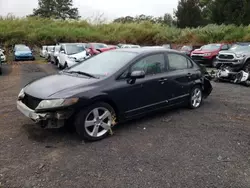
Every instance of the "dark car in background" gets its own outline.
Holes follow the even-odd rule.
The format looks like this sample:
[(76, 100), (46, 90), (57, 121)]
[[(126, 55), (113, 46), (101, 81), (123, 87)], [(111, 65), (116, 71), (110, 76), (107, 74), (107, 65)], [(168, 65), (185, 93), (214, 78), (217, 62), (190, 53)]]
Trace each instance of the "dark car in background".
[(15, 45), (13, 50), (14, 54), (14, 61), (25, 60), (33, 60), (31, 61), (35, 60), (35, 58), (31, 49), (27, 46), (22, 44), (17, 44), (19, 45)]
[(223, 50), (228, 50), (231, 46), (230, 44), (226, 44), (216, 43), (217, 44), (213, 43), (215, 44), (208, 44), (203, 46), (199, 49), (197, 49), (191, 52), (191, 57), (195, 62), (206, 65), (213, 67), (216, 67), (217, 62), (216, 57), (222, 49)]
[(212, 87), (209, 81), (202, 72), (201, 67), (194, 62), (189, 58), (181, 53), (173, 50), (145, 48), (133, 48), (129, 49), (120, 49), (108, 51), (92, 57), (68, 69), (55, 74), (34, 81), (25, 86), (18, 95), (17, 107), (23, 114), (36, 122), (41, 124), (43, 128), (59, 128), (68, 122), (70, 126), (75, 126), (76, 130), (84, 139), (94, 141), (102, 139), (108, 135), (111, 129), (115, 124), (144, 115), (150, 112), (183, 104), (188, 105), (192, 110), (201, 106), (203, 100), (212, 92)]

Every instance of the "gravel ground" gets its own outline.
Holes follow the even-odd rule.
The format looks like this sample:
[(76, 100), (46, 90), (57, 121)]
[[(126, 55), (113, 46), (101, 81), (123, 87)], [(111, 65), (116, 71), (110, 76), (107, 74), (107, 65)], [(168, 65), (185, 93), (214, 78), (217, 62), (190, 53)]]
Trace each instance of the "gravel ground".
[(63, 129), (57, 130), (44, 130), (38, 127), (17, 111), (15, 101), (20, 88), (27, 82), (55, 71), (51, 64), (24, 63), (4, 65), (4, 75), (0, 77), (0, 183), (0, 187), (21, 188), (39, 187), (54, 188), (66, 188), (70, 187), (79, 188), (106, 188), (160, 187), (183, 188), (187, 187), (194, 188), (202, 188), (206, 187), (217, 188), (225, 187), (240, 188), (250, 188), (250, 120), (249, 115), (250, 97), (250, 89), (243, 86), (221, 83), (213, 83), (214, 90), (211, 96), (205, 101), (203, 106), (197, 110), (179, 109), (158, 113), (145, 118), (124, 124), (117, 127), (114, 135), (99, 142), (91, 143), (82, 142), (75, 133), (70, 133)]

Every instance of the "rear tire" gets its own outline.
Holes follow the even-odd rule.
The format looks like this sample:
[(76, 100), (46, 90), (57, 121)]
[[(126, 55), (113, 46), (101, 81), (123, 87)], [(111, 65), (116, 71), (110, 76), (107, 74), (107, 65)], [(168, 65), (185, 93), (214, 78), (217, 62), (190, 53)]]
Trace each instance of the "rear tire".
[(113, 119), (116, 115), (114, 110), (109, 104), (101, 102), (98, 102), (94, 104), (79, 112), (76, 116), (75, 121), (75, 125), (76, 131), (80, 136), (83, 139), (87, 141), (96, 141), (101, 140), (108, 136), (109, 134), (110, 128), (112, 127)]
[(199, 85), (195, 85), (197, 86), (194, 86), (190, 93), (189, 103), (188, 105), (190, 109), (195, 109), (200, 107), (203, 101), (203, 95), (201, 87)]

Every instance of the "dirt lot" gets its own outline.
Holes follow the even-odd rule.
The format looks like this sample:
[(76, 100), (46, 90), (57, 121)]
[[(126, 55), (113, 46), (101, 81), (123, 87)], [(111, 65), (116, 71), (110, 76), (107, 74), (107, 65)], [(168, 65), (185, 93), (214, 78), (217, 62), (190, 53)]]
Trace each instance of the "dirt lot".
[(70, 187), (83, 188), (89, 188), (98, 187), (102, 188), (119, 187), (124, 188), (141, 187), (202, 188), (207, 187), (215, 188), (220, 187), (245, 188), (250, 187), (250, 99), (250, 88), (224, 83), (213, 83), (214, 87), (213, 93), (200, 109), (192, 111), (184, 108), (167, 112), (163, 112), (135, 121), (117, 127), (114, 135), (102, 141), (93, 143), (85, 143), (80, 140), (75, 133), (71, 133), (63, 129), (59, 130), (44, 130), (36, 126), (16, 110), (15, 100), (20, 89), (24, 84), (36, 78), (55, 71), (52, 65), (46, 64), (37, 64), (32, 63), (21, 63), (4, 66), (4, 75), (0, 77), (0, 187), (21, 188), (39, 187), (54, 188), (66, 188)]

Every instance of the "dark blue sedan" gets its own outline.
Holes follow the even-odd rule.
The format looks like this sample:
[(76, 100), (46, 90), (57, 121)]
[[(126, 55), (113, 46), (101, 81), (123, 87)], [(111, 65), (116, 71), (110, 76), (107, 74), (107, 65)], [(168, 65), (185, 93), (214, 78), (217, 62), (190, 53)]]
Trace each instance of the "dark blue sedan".
[(15, 45), (14, 50), (14, 59), (15, 61), (24, 60), (35, 60), (35, 58), (31, 50), (28, 46), (24, 45)]

